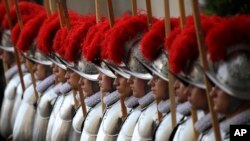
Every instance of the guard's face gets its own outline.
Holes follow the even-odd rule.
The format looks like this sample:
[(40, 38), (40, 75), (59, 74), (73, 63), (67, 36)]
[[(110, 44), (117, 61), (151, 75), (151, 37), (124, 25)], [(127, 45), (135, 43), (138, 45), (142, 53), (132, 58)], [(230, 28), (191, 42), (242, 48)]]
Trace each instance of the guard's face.
[(80, 79), (80, 76), (76, 73), (71, 71), (67, 71), (66, 75), (67, 79), (68, 77), (67, 82), (71, 85), (72, 89), (77, 90), (78, 90), (78, 86), (79, 84), (78, 83)]
[(93, 95), (94, 91), (93, 93), (93, 85), (92, 81), (89, 80), (82, 77), (81, 77), (79, 81), (79, 83), (83, 91), (85, 97), (89, 97), (89, 96)]
[(52, 70), (53, 74), (56, 74), (57, 70), (58, 72), (58, 67), (54, 64), (52, 64)]
[(114, 84), (116, 87), (116, 88), (120, 94), (120, 97), (127, 97), (131, 96), (132, 92), (132, 91), (130, 87), (130, 83), (129, 85), (128, 79), (125, 78), (118, 74), (116, 74), (116, 79), (114, 80)]
[(133, 94), (134, 97), (139, 98), (143, 97), (145, 94), (145, 89), (147, 82), (144, 80), (137, 78), (133, 76), (131, 76), (129, 80), (128, 78), (128, 81), (132, 90)]
[(210, 94), (213, 99), (214, 105), (214, 110), (219, 113), (227, 114), (229, 112), (230, 102), (231, 97), (225, 92), (221, 90), (221, 89), (217, 87), (213, 87), (212, 92), (211, 90)]
[(113, 79), (109, 77), (102, 73), (100, 73), (98, 77), (100, 89), (101, 92), (111, 92), (113, 89)]
[(57, 74), (59, 70), (57, 66), (54, 64), (52, 64), (52, 72), (55, 76), (55, 81), (58, 82), (60, 82), (58, 80), (58, 76), (55, 74)]
[(46, 78), (47, 70), (46, 66), (45, 66), (41, 64), (37, 64), (36, 66), (35, 64), (36, 68), (35, 75), (37, 80), (42, 80)]
[(3, 51), (2, 56), (4, 63), (8, 64), (6, 65), (11, 65), (14, 61), (15, 58), (13, 53), (7, 52), (8, 51)]
[(56, 71), (56, 77), (58, 81), (59, 82), (60, 82), (64, 83), (66, 80), (65, 76), (66, 74), (66, 70), (63, 69), (59, 67), (57, 67), (58, 71)]
[(25, 63), (25, 58), (23, 56), (19, 56), (20, 60), (21, 63)]
[(189, 85), (188, 88), (188, 99), (194, 109), (199, 110), (207, 110), (208, 108), (207, 99), (205, 90), (199, 88), (192, 85)]
[(151, 88), (151, 89), (154, 95), (154, 98), (157, 100), (166, 100), (168, 97), (168, 83), (162, 79), (157, 76), (158, 75), (153, 75), (153, 77), (148, 83), (149, 86), (150, 84)]
[(32, 62), (27, 59), (25, 59), (25, 65), (27, 66), (29, 73), (31, 70), (34, 74), (37, 68), (36, 65), (36, 63)]
[(179, 103), (183, 103), (187, 101), (188, 99), (188, 91), (186, 86), (178, 80), (176, 80), (174, 85), (175, 93), (176, 97), (177, 95), (177, 100)]

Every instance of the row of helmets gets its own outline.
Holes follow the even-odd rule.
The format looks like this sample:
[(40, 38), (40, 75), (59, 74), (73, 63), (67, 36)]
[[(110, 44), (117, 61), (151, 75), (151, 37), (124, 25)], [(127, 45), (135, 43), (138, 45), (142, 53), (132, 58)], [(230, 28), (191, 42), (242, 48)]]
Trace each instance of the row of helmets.
[(90, 80), (97, 82), (99, 71), (115, 79), (114, 71), (126, 78), (133, 76), (141, 79), (150, 80), (153, 73), (168, 82), (168, 74), (171, 73), (175, 75), (177, 79), (184, 83), (191, 84), (202, 89), (206, 89), (203, 79), (203, 72), (207, 75), (211, 81), (231, 96), (241, 100), (249, 99), (250, 86), (249, 67), (249, 33), (247, 29), (250, 24), (250, 19), (248, 15), (239, 15), (228, 18), (224, 18), (217, 16), (211, 16), (201, 15), (201, 21), (202, 29), (204, 33), (206, 49), (209, 63), (210, 70), (204, 70), (198, 62), (199, 52), (195, 31), (195, 27), (192, 15), (186, 18), (186, 27), (182, 30), (178, 18), (171, 18), (171, 32), (167, 37), (165, 34), (164, 25), (164, 21), (159, 19), (153, 18), (153, 25), (149, 31), (146, 14), (139, 14), (135, 16), (125, 15), (115, 20), (114, 26), (111, 29), (107, 18), (103, 17), (98, 25), (94, 15), (87, 15), (83, 16), (71, 11), (69, 13), (69, 22), (70, 30), (66, 27), (61, 27), (58, 13), (47, 16), (46, 11), (43, 7), (33, 3), (25, 2), (20, 2), (19, 6), (24, 25), (21, 31), (18, 24), (16, 11), (14, 7), (10, 10), (11, 20), (13, 24), (13, 28), (9, 31), (8, 19), (6, 15), (2, 18), (2, 26), (4, 30), (2, 37), (4, 39), (0, 48), (7, 51), (13, 52), (12, 42), (16, 46), (19, 52), (27, 59), (33, 62), (45, 65), (50, 65), (53, 63), (64, 69), (69, 69)]
[[(195, 29), (192, 16), (186, 18), (187, 22), (186, 28), (180, 33), (179, 19), (172, 18), (170, 22), (172, 33), (165, 38), (164, 27), (164, 21), (153, 18), (153, 28), (147, 33), (148, 29), (147, 16), (142, 14), (134, 16), (125, 15), (115, 20), (115, 26), (110, 29), (108, 20), (103, 16), (100, 24), (96, 24), (96, 18), (92, 15), (83, 16), (71, 11), (69, 12), (69, 16), (71, 29), (67, 31), (66, 27), (60, 28), (60, 24), (59, 17), (57, 13), (47, 17), (45, 9), (43, 7), (33, 3), (20, 2), (19, 4), (24, 26), (21, 32), (18, 24), (16, 12), (14, 6), (10, 12), (13, 25), (11, 32), (11, 39), (21, 53), (28, 59), (47, 65), (54, 63), (64, 64), (82, 75), (91, 79), (97, 79), (97, 71), (89, 62), (96, 64), (102, 70), (101, 64), (107, 64), (117, 70), (123, 69), (123, 73), (127, 78), (131, 73), (142, 79), (151, 79), (150, 75), (147, 71), (154, 71), (167, 81), (167, 72), (166, 67), (159, 66), (159, 64), (166, 64), (168, 58), (171, 65), (170, 71), (175, 74), (179, 74), (182, 70), (182, 74), (186, 75), (194, 62), (198, 63), (198, 55), (199, 57), (198, 47), (196, 42)], [(206, 46), (211, 64), (215, 64), (226, 58), (232, 52), (236, 50), (247, 50), (247, 32), (244, 25), (232, 25), (236, 21), (243, 21), (247, 26), (248, 15), (239, 15), (239, 16), (227, 19), (215, 16), (201, 16), (202, 27), (206, 38)], [(247, 81), (240, 76), (247, 76), (247, 72), (242, 69), (236, 70), (234, 66), (230, 66), (229, 71), (233, 71), (233, 73), (226, 72), (229, 75), (221, 74), (223, 68), (217, 68), (218, 77), (214, 74), (208, 75), (227, 92), (240, 98), (245, 98), (249, 96), (243, 91), (248, 90), (247, 83), (242, 84), (242, 80)], [(2, 26), (4, 29), (3, 39), (9, 37), (10, 33), (6, 14), (2, 22)], [(201, 78), (202, 75), (196, 75), (200, 77), (190, 81), (201, 88), (205, 88)], [(236, 34), (232, 35), (230, 30), (221, 27), (227, 27), (232, 30), (238, 29), (240, 39), (235, 38)], [(10, 51), (13, 51), (9, 40), (4, 43), (8, 48), (1, 46), (1, 48), (5, 48)], [(223, 36), (227, 30), (227, 35), (222, 39), (217, 39), (214, 37), (221, 37), (221, 33)], [(231, 59), (230, 62), (225, 62), (230, 64), (234, 62)], [(114, 77), (110, 71), (108, 75)], [(162, 53), (166, 55), (159, 55)]]

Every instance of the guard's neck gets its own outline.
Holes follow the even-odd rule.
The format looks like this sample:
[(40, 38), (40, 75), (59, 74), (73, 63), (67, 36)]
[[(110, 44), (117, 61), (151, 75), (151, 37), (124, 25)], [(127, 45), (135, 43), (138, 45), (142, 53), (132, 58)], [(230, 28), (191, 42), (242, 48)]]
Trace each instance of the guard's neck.
[(238, 107), (240, 108), (237, 108), (234, 112), (230, 112), (226, 114), (227, 118), (229, 118), (233, 117), (238, 114), (250, 109), (250, 102), (248, 101), (244, 102)]

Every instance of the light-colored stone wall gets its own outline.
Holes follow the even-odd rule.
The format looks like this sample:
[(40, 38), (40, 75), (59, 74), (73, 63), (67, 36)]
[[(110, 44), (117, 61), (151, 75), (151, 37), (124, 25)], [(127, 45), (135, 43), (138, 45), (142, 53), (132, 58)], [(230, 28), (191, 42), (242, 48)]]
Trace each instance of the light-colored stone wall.
[[(91, 13), (95, 13), (95, 0), (68, 0), (68, 7), (79, 12), (80, 13), (84, 14)], [(126, 11), (131, 11), (131, 5), (130, 0), (112, 0), (113, 4), (115, 16), (117, 17), (121, 15)], [(152, 6), (152, 12), (155, 17), (162, 18), (164, 17), (164, 0), (151, 0)], [(179, 12), (178, 1), (180, 0), (169, 0), (170, 2), (170, 13), (172, 17), (177, 17), (179, 16)], [(102, 14), (105, 16), (107, 16), (106, 0), (99, 0), (100, 2)], [(146, 0), (137, 0), (137, 3), (138, 9), (142, 10), (146, 10), (145, 1)], [(192, 0), (183, 0), (185, 1), (186, 11), (186, 15), (192, 14), (191, 13), (192, 11), (191, 10), (190, 1)]]

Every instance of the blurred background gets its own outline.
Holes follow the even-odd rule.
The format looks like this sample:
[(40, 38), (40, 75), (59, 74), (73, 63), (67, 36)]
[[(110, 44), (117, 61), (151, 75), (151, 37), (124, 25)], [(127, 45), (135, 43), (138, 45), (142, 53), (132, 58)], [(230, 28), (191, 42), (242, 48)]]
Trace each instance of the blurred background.
[[(68, 8), (83, 14), (91, 13), (95, 13), (95, 0), (67, 0)], [(124, 12), (127, 12), (131, 11), (131, 0), (114, 0), (112, 1), (114, 10), (115, 17), (117, 17), (121, 16)], [(164, 16), (164, 0), (151, 0), (152, 8), (152, 12), (153, 16), (160, 18), (163, 18)], [(169, 0), (170, 2), (170, 12), (171, 16), (176, 17), (180, 16), (179, 15), (178, 2), (178, 0)], [(137, 6), (139, 11), (145, 12), (146, 10), (146, 1), (144, 0), (137, 0)], [(100, 7), (101, 11), (104, 16), (107, 16), (107, 13), (106, 0), (100, 0)], [(192, 11), (190, 3), (191, 0), (185, 0), (186, 12), (187, 15), (191, 14)]]

